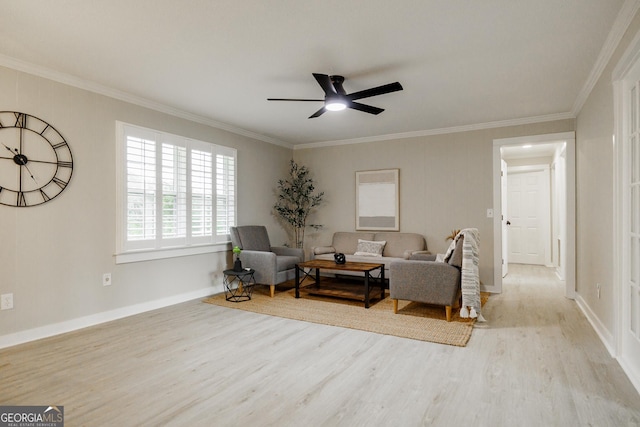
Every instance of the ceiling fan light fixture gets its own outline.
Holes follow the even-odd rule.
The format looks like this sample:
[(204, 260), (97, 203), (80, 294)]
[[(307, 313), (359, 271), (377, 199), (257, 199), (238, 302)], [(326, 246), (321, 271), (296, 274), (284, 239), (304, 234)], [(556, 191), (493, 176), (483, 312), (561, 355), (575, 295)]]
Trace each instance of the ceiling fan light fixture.
[(324, 105), (308, 118), (316, 118), (328, 111), (340, 111), (348, 108), (370, 114), (375, 115), (380, 114), (384, 109), (353, 101), (403, 90), (402, 85), (398, 82), (391, 83), (347, 94), (342, 85), (345, 77), (337, 75), (329, 75), (317, 73), (313, 73), (314, 77), (323, 90), (325, 94), (324, 100), (316, 99), (269, 98), (266, 99), (269, 101), (324, 101)]
[(335, 100), (330, 100), (326, 102), (325, 107), (327, 110), (332, 111), (340, 111), (346, 109), (346, 104), (344, 101), (337, 99), (333, 99)]

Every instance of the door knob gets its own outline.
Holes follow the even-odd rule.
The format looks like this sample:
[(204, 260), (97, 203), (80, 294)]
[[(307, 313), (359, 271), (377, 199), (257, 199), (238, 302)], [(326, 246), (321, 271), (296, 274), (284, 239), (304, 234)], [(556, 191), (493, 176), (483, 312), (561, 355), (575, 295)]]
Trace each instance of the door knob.
[(506, 225), (511, 225), (510, 221), (508, 220), (507, 219)]

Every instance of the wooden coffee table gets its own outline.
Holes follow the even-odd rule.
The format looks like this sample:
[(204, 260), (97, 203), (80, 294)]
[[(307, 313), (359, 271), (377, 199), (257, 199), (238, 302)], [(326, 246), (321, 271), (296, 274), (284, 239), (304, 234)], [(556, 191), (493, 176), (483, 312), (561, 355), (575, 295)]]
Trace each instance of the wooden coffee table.
[[(370, 292), (372, 279), (379, 283), (381, 292), (381, 299), (385, 299), (384, 264), (378, 263), (347, 262), (343, 264), (337, 264), (333, 261), (325, 260), (312, 260), (296, 264), (295, 275), (295, 298), (300, 298), (300, 271), (306, 276), (310, 275), (303, 269), (315, 269), (315, 276), (314, 293), (324, 295), (353, 299), (363, 300), (365, 308), (369, 309), (370, 301)], [(336, 289), (329, 286), (321, 287), (320, 276), (321, 269), (339, 271), (362, 272), (364, 275), (364, 293), (355, 287), (354, 291), (345, 290), (345, 288)], [(380, 268), (380, 275), (377, 279), (371, 276), (371, 273)]]

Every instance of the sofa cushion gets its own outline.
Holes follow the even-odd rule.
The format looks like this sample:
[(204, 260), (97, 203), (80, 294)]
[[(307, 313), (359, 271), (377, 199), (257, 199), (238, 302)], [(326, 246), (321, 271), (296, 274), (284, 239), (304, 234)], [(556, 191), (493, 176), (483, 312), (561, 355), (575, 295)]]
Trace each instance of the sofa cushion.
[(337, 253), (353, 254), (356, 252), (359, 239), (366, 240), (374, 240), (374, 233), (346, 232), (335, 232), (333, 236), (333, 241), (332, 245)]
[(413, 252), (408, 259), (410, 260), (429, 261), (436, 261), (437, 255), (426, 252)]
[(383, 251), (387, 241), (371, 241), (359, 239), (358, 241), (358, 245), (353, 255), (359, 256), (363, 256), (382, 257)]
[(405, 258), (408, 256), (406, 252), (423, 251), (427, 249), (425, 239), (422, 235), (415, 233), (381, 232), (377, 232), (372, 240), (377, 241), (387, 241), (383, 253), (383, 257), (392, 257)]
[(313, 250), (313, 254), (317, 255), (326, 254), (332, 254), (337, 252), (333, 246), (326, 246), (324, 247), (314, 247)]

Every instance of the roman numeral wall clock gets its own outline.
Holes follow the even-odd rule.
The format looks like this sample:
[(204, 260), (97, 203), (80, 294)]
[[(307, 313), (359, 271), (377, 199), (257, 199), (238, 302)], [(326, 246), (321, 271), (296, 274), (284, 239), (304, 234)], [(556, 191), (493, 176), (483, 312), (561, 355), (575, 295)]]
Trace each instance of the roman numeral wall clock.
[(54, 127), (43, 120), (31, 115), (19, 112), (7, 111), (0, 111), (0, 204), (15, 207), (28, 207), (42, 204), (50, 201), (62, 193), (69, 184), (73, 170), (73, 158), (68, 143)]

